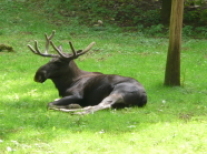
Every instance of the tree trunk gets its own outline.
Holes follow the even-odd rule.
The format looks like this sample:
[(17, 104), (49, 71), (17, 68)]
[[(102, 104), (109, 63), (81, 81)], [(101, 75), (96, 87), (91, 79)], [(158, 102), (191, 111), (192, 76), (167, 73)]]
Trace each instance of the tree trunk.
[(165, 80), (164, 84), (168, 86), (180, 86), (180, 55), (182, 30), (183, 16), (184, 4), (184, 0), (172, 0), (171, 16), (170, 21), (170, 31), (169, 35), (170, 35), (167, 59), (165, 75)]
[(170, 20), (171, 6), (172, 0), (161, 0), (161, 6), (162, 4), (161, 9), (161, 15), (162, 23), (165, 25), (169, 25)]

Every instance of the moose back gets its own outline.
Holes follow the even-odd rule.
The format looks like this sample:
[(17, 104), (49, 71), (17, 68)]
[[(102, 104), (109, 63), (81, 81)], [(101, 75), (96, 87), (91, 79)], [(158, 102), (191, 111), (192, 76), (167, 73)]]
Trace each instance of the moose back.
[[(72, 53), (67, 53), (63, 52), (61, 46), (58, 47), (51, 41), (56, 32), (54, 30), (51, 35), (45, 35), (46, 41), (46, 46), (45, 52), (41, 52), (38, 46), (38, 42), (36, 40), (34, 46), (28, 45), (29, 49), (35, 54), (39, 55), (43, 57), (48, 57), (52, 58), (48, 63), (40, 67), (37, 71), (34, 78), (35, 81), (41, 83), (45, 82), (47, 79), (51, 79), (55, 85), (59, 92), (60, 99), (53, 101), (48, 104), (48, 108), (65, 112), (69, 112), (72, 114), (85, 114), (92, 113), (96, 111), (111, 108), (130, 107), (135, 106), (142, 107), (146, 105), (147, 101), (147, 95), (145, 90), (143, 86), (136, 80), (132, 78), (120, 76), (121, 75), (104, 74), (96, 72), (88, 72), (81, 70), (73, 60), (89, 51), (95, 43), (93, 42), (86, 47), (85, 49), (76, 51), (70, 41), (69, 43)], [(58, 54), (52, 54), (48, 53), (49, 47), (50, 45)]]

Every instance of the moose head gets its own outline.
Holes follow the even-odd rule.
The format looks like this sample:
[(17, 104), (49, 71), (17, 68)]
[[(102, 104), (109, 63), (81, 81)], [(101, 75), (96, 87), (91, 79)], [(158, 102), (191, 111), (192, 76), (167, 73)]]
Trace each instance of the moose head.
[[(51, 41), (55, 34), (55, 32), (54, 30), (50, 36), (49, 36), (46, 34), (45, 33), (46, 44), (44, 53), (40, 51), (39, 46), (38, 48), (38, 43), (39, 42), (35, 41), (34, 49), (31, 45), (28, 45), (29, 49), (35, 54), (39, 55), (43, 57), (48, 57), (53, 58), (48, 63), (39, 68), (35, 75), (34, 80), (37, 82), (43, 83), (46, 79), (56, 79), (60, 78), (60, 74), (63, 78), (64, 74), (68, 77), (67, 75), (70, 74), (70, 77), (78, 77), (81, 73), (81, 71), (73, 61), (75, 59), (89, 51), (95, 43), (96, 42), (93, 42), (87, 46), (84, 50), (80, 50), (76, 51), (75, 50), (71, 42), (69, 42), (70, 47), (72, 51), (72, 53), (64, 53), (61, 46), (57, 47), (56, 47), (52, 41)], [(50, 54), (48, 53), (49, 47), (50, 44), (52, 47), (58, 54)], [(67, 69), (70, 68), (72, 69)]]
[[(60, 110), (58, 111), (69, 112), (73, 114), (86, 114), (94, 112), (100, 110), (110, 108), (125, 107), (136, 106), (140, 107), (144, 106), (147, 102), (147, 97), (146, 92), (144, 88), (138, 81), (134, 79), (129, 77), (125, 77), (118, 75), (103, 74), (96, 72), (88, 72), (81, 70), (73, 60), (89, 51), (95, 43), (95, 42), (90, 43), (85, 49), (81, 50), (75, 50), (71, 42), (69, 43), (72, 53), (65, 53), (61, 46), (57, 46), (51, 41), (55, 34), (54, 30), (51, 35), (45, 34), (46, 43), (44, 52), (41, 52), (38, 46), (38, 42), (36, 40), (34, 46), (28, 45), (29, 49), (35, 54), (44, 57), (48, 57), (52, 58), (48, 63), (40, 67), (37, 71), (34, 78), (35, 81), (42, 83), (48, 79), (52, 80), (58, 90), (61, 97), (59, 100), (53, 101), (48, 104), (49, 109)], [(48, 50), (50, 46), (58, 53), (56, 54), (50, 54)], [(80, 109), (72, 108), (75, 106), (83, 107)]]

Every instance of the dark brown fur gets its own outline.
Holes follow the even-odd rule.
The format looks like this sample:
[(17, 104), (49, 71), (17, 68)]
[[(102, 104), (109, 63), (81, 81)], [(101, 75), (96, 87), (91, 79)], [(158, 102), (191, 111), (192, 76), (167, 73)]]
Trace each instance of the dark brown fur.
[[(103, 103), (106, 104), (110, 104), (110, 107), (120, 107), (119, 103), (123, 107), (134, 106), (143, 107), (147, 102), (147, 96), (145, 91), (143, 87), (139, 82), (134, 79), (117, 75), (106, 75), (101, 73), (93, 72), (87, 72), (80, 70), (77, 66), (74, 61), (61, 60), (61, 58), (57, 58), (59, 59), (54, 59), (50, 62), (39, 68), (35, 76), (34, 80), (41, 83), (48, 79), (52, 80), (59, 92), (59, 94), (62, 98), (56, 101), (50, 102), (49, 105), (50, 108), (65, 111), (73, 111), (67, 110), (70, 104), (78, 104), (83, 107), (99, 105), (105, 98), (109, 97), (110, 99)], [(86, 112), (94, 112), (92, 110)]]

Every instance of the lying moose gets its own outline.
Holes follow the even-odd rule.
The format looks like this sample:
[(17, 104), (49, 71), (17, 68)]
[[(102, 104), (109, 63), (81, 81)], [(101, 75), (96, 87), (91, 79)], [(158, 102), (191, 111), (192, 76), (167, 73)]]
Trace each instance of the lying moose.
[[(31, 45), (28, 45), (29, 49), (35, 54), (45, 57), (51, 57), (52, 60), (38, 69), (35, 75), (34, 80), (41, 83), (45, 82), (47, 79), (51, 79), (55, 85), (59, 92), (59, 94), (62, 98), (49, 103), (48, 106), (49, 109), (57, 110), (67, 112), (74, 114), (85, 114), (92, 113), (96, 111), (105, 109), (110, 108), (115, 108), (135, 106), (142, 107), (147, 103), (147, 96), (144, 88), (139, 82), (132, 78), (115, 75), (108, 75), (96, 72), (87, 72), (80, 69), (73, 60), (84, 54), (90, 50), (95, 43), (94, 41), (83, 50), (75, 50), (71, 42), (69, 42), (70, 47), (72, 51), (70, 54), (63, 52), (61, 46), (58, 47), (51, 41), (55, 33), (54, 30), (50, 36), (45, 35), (46, 41), (46, 48), (44, 53), (39, 50), (37, 41), (35, 41), (34, 49)], [(49, 54), (48, 52), (50, 44), (58, 54)]]

